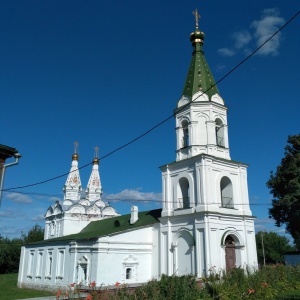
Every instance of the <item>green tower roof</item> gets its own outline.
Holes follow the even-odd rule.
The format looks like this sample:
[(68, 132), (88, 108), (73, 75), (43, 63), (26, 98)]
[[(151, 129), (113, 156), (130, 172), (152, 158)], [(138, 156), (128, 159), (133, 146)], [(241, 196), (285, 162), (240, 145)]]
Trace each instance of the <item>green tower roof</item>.
[(200, 91), (205, 92), (211, 101), (212, 95), (219, 93), (212, 74), (205, 58), (203, 50), (202, 50), (204, 38), (205, 37), (204, 32), (199, 31), (197, 21), (196, 23), (196, 30), (190, 34), (190, 38), (193, 48), (192, 58), (190, 66), (184, 87), (183, 91), (183, 95), (191, 97), (196, 93)]

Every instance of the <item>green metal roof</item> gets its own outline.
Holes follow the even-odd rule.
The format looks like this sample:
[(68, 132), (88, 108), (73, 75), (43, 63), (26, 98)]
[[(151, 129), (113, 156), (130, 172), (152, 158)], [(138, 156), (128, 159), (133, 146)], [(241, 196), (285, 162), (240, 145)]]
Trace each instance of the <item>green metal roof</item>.
[(161, 217), (161, 209), (152, 210), (138, 213), (138, 220), (134, 224), (130, 224), (130, 220), (131, 214), (124, 215), (91, 222), (79, 233), (60, 237), (52, 239), (45, 240), (41, 242), (34, 243), (34, 244), (47, 243), (59, 241), (77, 240), (92, 239), (96, 239), (100, 237), (107, 236), (113, 234), (117, 234), (126, 231), (136, 229), (157, 223), (160, 221), (157, 219)]
[(205, 34), (197, 29), (191, 33), (190, 38), (194, 50), (192, 55), (192, 59), (186, 80), (183, 91), (183, 95), (191, 97), (196, 93), (200, 91), (205, 92), (209, 97), (210, 101), (213, 94), (219, 93), (212, 74), (205, 58), (202, 48)]

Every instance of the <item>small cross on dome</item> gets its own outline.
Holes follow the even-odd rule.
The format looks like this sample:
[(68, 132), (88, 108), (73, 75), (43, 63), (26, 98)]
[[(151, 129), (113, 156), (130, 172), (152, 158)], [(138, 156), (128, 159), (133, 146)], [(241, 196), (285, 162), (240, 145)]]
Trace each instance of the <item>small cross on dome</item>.
[(201, 16), (199, 14), (197, 9), (196, 8), (194, 12), (193, 10), (193, 15), (195, 16), (196, 28), (197, 30), (199, 25), (198, 21), (199, 23), (199, 19)]

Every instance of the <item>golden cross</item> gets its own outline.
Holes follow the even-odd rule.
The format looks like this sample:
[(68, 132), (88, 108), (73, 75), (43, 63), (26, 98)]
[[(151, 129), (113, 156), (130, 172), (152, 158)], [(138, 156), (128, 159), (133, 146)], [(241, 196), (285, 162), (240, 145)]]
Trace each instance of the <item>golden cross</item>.
[(197, 8), (194, 12), (193, 10), (193, 14), (195, 17), (196, 25), (196, 29), (198, 29), (198, 23), (199, 19), (201, 16), (199, 14)]
[(79, 144), (76, 140), (74, 143), (74, 153), (77, 153), (78, 152), (78, 148)]
[(95, 153), (95, 157), (98, 158), (98, 154), (99, 150), (98, 146), (95, 146), (94, 149)]

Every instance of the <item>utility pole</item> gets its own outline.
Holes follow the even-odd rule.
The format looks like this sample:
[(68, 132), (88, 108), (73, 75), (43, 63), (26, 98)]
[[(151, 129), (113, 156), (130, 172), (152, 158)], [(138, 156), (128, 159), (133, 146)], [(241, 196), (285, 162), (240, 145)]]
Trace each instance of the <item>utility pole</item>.
[(263, 232), (261, 232), (261, 236), (262, 246), (263, 256), (264, 264), (264, 268), (266, 266), (265, 257), (264, 240), (263, 242)]

